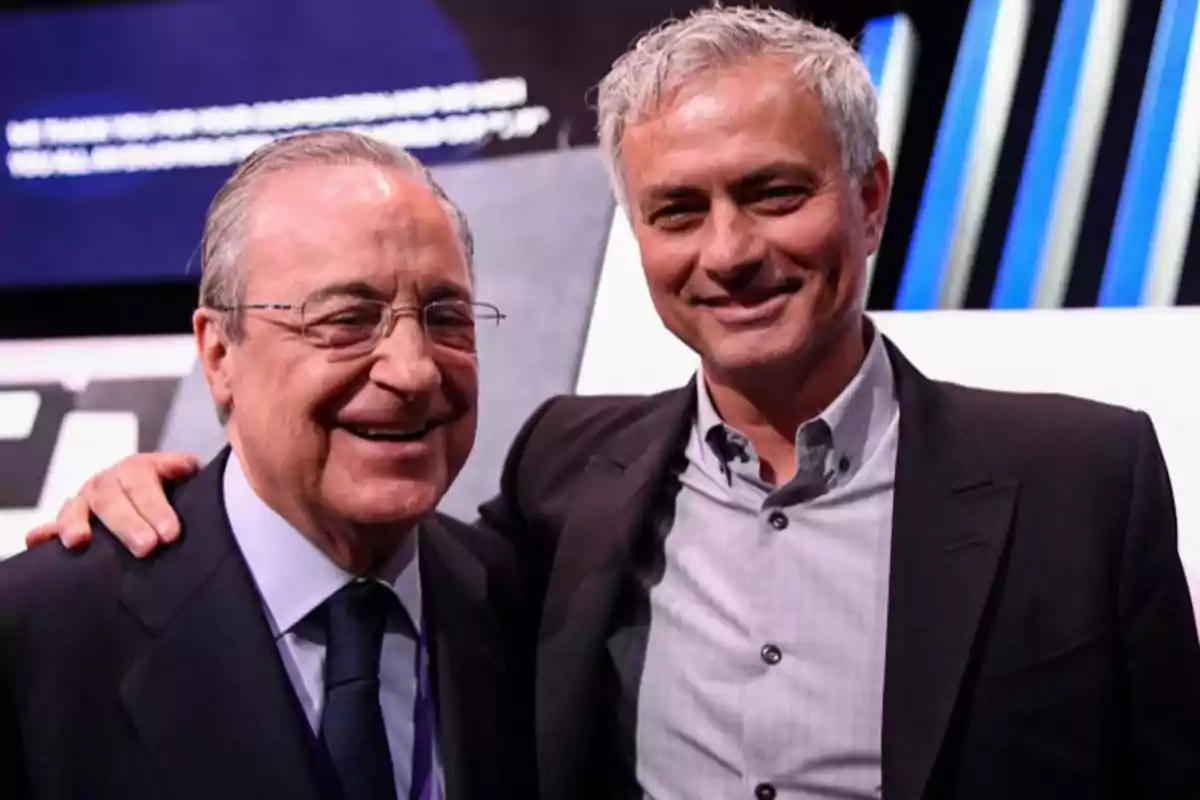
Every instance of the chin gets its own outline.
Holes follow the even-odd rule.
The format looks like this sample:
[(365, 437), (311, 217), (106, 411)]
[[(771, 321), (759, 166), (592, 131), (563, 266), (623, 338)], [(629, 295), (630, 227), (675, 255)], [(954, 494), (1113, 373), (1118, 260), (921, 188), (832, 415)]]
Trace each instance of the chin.
[(446, 483), (433, 475), (426, 478), (378, 478), (355, 481), (334, 494), (342, 501), (336, 503), (339, 515), (355, 524), (368, 525), (409, 524), (416, 522), (432, 513), (436, 508), (446, 490)]
[(718, 341), (715, 347), (709, 348), (709, 354), (704, 360), (707, 369), (730, 376), (768, 374), (784, 369), (789, 370), (797, 369), (805, 360), (811, 348), (806, 340), (796, 341), (792, 339), (781, 341), (773, 337), (743, 337), (737, 336)]

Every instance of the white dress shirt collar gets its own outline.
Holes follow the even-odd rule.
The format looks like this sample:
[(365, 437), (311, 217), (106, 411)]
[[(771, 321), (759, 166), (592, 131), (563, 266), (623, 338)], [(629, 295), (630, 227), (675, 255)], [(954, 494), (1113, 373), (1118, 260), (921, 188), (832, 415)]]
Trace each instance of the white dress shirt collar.
[[(236, 452), (231, 452), (223, 477), (224, 500), (232, 531), (256, 584), (272, 628), (272, 633), (277, 639), (289, 631), (333, 594), (357, 578), (329, 559), (317, 546), (259, 498), (249, 483)], [(416, 627), (421, 625), (421, 591), (415, 528), (386, 566), (372, 577), (393, 591)]]

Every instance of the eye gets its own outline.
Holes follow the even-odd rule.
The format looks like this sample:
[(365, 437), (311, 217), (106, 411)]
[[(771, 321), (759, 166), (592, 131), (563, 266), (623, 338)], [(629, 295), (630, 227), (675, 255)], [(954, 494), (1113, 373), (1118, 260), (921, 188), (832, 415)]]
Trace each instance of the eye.
[(373, 326), (379, 323), (380, 313), (379, 307), (363, 305), (334, 310), (322, 315), (319, 319), (314, 320), (311, 324), (344, 327)]
[(348, 347), (370, 340), (378, 328), (384, 312), (379, 304), (361, 303), (315, 305), (305, 311), (305, 334), (308, 340), (319, 347)]
[(707, 211), (707, 204), (698, 201), (672, 203), (651, 211), (646, 220), (653, 226), (666, 230), (681, 230), (699, 222)]
[(474, 320), (471, 307), (464, 303), (434, 303), (425, 308), (425, 324), (430, 327), (454, 328), (459, 327), (469, 327), (473, 325)]
[(750, 199), (755, 207), (768, 213), (788, 213), (798, 208), (808, 199), (810, 192), (804, 187), (792, 185), (774, 185), (763, 188)]
[(431, 303), (424, 310), (425, 330), (433, 343), (445, 349), (466, 352), (474, 352), (476, 345), (476, 333), (474, 311), (469, 303), (452, 301)]

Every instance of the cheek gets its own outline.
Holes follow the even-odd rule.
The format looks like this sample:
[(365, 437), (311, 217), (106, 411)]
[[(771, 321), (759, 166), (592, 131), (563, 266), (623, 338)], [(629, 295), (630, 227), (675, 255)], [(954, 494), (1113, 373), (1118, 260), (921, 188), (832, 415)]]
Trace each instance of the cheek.
[(455, 471), (462, 466), (473, 447), (477, 428), (478, 390), (479, 383), (478, 364), (476, 359), (456, 356), (446, 358), (439, 364), (442, 376), (441, 390), (449, 411), (457, 419), (445, 429), (445, 443), (447, 464)]
[(690, 278), (690, 265), (696, 263), (696, 246), (691, 237), (682, 233), (667, 235), (646, 226), (638, 226), (636, 232), (639, 255), (648, 286), (656, 297), (679, 295)]
[(819, 283), (819, 294), (825, 296), (845, 296), (855, 294), (864, 274), (864, 258), (855, 252), (854, 239), (834, 223), (808, 226), (791, 230), (786, 238), (777, 238), (774, 245), (785, 253), (790, 261), (811, 272)]
[[(239, 376), (234, 398), (235, 407), (250, 411), (263, 429), (280, 432), (279, 448), (286, 449), (295, 445), (311, 445), (312, 438), (324, 435), (326, 426), (344, 397), (353, 390), (357, 372), (319, 357), (278, 359), (257, 369), (246, 370)], [(250, 409), (238, 397), (252, 401)], [(283, 431), (290, 438), (282, 438)]]
[(449, 428), (448, 436), (450, 462), (466, 461), (467, 454), (475, 443), (475, 432), (479, 422), (479, 371), (475, 367), (458, 371), (445, 371), (443, 375), (446, 397), (458, 415), (457, 421)]
[(847, 239), (846, 232), (842, 226), (836, 203), (814, 200), (792, 215), (771, 220), (761, 228), (772, 247), (790, 254), (797, 263), (812, 268), (818, 268), (823, 272), (829, 272), (841, 262)]
[(473, 416), (478, 403), (479, 379), (478, 362), (477, 357), (454, 354), (449, 354), (439, 358), (438, 365), (441, 375), (441, 392), (450, 406), (450, 410), (465, 414), (469, 412)]
[(475, 442), (477, 429), (477, 420), (476, 415), (473, 411), (448, 427), (446, 431), (445, 446), (445, 456), (447, 465), (453, 478), (465, 463), (473, 448)]

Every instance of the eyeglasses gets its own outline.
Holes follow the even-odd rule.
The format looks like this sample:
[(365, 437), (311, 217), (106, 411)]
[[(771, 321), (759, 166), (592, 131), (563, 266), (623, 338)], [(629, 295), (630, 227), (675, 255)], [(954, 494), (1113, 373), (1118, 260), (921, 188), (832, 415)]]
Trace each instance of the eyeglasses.
[(438, 300), (419, 306), (393, 306), (385, 301), (335, 295), (311, 298), (301, 304), (273, 303), (259, 303), (228, 306), (212, 306), (214, 310), (225, 312), (241, 310), (274, 310), (297, 311), (299, 315), (299, 328), (304, 339), (315, 347), (335, 351), (339, 357), (351, 357), (371, 352), (383, 338), (390, 336), (399, 318), (408, 316), (417, 319), (431, 342), (437, 346), (464, 352), (475, 352), (480, 329), (496, 328), (506, 316), (494, 305), (457, 299)]

